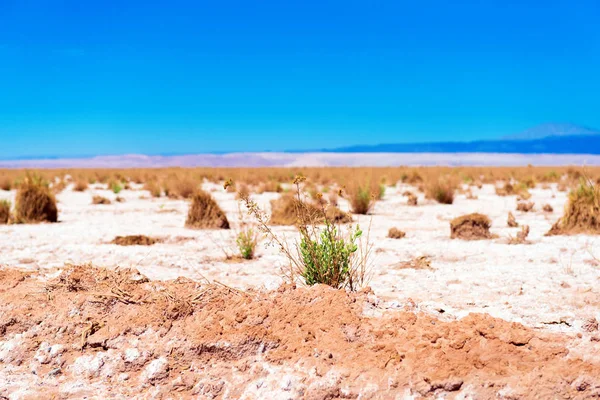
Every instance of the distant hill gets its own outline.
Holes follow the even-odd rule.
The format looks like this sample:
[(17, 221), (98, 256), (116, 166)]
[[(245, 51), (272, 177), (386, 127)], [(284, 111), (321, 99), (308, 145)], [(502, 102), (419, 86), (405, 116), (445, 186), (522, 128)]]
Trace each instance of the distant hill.
[(600, 130), (595, 129), (579, 125), (567, 123), (547, 123), (536, 126), (518, 134), (503, 137), (504, 140), (530, 140), (558, 136), (577, 136), (600, 135)]
[(509, 153), (532, 154), (600, 154), (600, 131), (590, 128), (569, 124), (544, 124), (528, 130), (520, 134), (511, 136), (496, 140), (484, 140), (465, 142), (448, 142), (414, 143), (367, 145), (360, 145), (331, 149), (322, 149), (326, 152), (361, 153), (380, 152), (403, 153), (423, 152), (434, 153)]

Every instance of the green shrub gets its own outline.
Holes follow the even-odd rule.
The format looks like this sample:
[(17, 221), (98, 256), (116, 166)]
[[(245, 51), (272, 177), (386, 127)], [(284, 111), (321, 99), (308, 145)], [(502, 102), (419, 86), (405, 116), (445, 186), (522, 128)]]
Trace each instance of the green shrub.
[(119, 194), (123, 189), (123, 188), (119, 182), (113, 182), (110, 184), (110, 188), (115, 194)]
[(256, 246), (258, 242), (258, 236), (252, 228), (248, 228), (239, 232), (236, 241), (241, 257), (248, 260), (254, 258), (255, 250)]
[(351, 232), (350, 236), (347, 240), (340, 235), (337, 228), (327, 223), (324, 230), (321, 231), (318, 237), (306, 233), (302, 234), (300, 246), (300, 252), (304, 268), (301, 273), (307, 285), (324, 284), (337, 288), (343, 288), (347, 284), (351, 277), (351, 257), (359, 249), (355, 241), (362, 235), (362, 231), (357, 227), (355, 231)]

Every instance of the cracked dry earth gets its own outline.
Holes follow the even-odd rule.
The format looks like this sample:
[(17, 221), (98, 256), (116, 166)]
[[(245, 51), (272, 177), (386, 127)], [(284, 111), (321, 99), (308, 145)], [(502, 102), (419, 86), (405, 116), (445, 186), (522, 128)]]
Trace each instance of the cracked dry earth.
[(219, 284), (204, 284), (184, 278), (168, 281), (151, 281), (134, 269), (106, 269), (83, 265), (36, 272), (5, 268), (0, 271), (0, 397), (12, 399), (66, 398), (249, 399), (373, 399), (438, 398), (484, 399), (593, 398), (600, 396), (600, 363), (576, 350), (578, 346), (597, 353), (600, 337), (589, 334), (569, 335), (535, 331), (520, 324), (476, 313), (458, 320), (443, 320), (422, 312), (410, 302), (402, 309), (378, 313), (378, 299), (368, 290), (353, 294), (323, 286), (302, 289), (285, 284), (275, 291), (238, 290)]

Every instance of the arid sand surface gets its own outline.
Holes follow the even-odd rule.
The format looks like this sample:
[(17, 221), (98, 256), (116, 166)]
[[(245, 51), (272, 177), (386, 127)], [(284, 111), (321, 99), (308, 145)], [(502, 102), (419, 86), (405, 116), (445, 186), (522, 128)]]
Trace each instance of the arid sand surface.
[[(105, 185), (93, 185), (85, 192), (74, 192), (70, 186), (57, 195), (60, 222), (54, 224), (0, 225), (0, 298), (0, 395), (12, 399), (40, 398), (50, 394), (56, 398), (220, 398), (227, 399), (362, 398), (586, 398), (600, 395), (600, 334), (597, 322), (600, 318), (600, 237), (591, 235), (543, 236), (562, 213), (567, 193), (558, 191), (555, 184), (530, 190), (535, 207), (531, 212), (516, 211), (516, 196), (498, 196), (490, 183), (471, 190), (475, 200), (458, 193), (453, 205), (442, 205), (420, 197), (418, 206), (408, 206), (402, 192), (416, 189), (403, 183), (389, 187), (368, 216), (353, 216), (373, 244), (370, 292), (348, 294), (325, 287), (297, 288), (283, 285), (281, 270), (287, 260), (265, 239), (258, 246), (256, 260), (228, 261), (226, 255), (236, 253), (234, 232), (241, 218), (250, 221), (237, 199), (219, 184), (203, 184), (224, 210), (234, 230), (193, 230), (184, 228), (189, 202), (153, 197), (138, 184), (118, 195), (126, 200), (106, 205), (92, 205), (94, 194), (116, 199)], [(474, 241), (450, 240), (450, 220), (475, 211), (491, 218), (493, 239)], [(140, 234), (163, 239), (151, 246), (120, 246), (109, 243), (117, 236)], [(520, 230), (506, 226), (508, 211), (531, 230), (526, 243), (510, 245), (507, 240)], [(268, 192), (251, 196), (264, 208), (281, 195)], [(298, 237), (294, 227), (273, 227), (276, 233), (284, 234), (291, 243)], [(424, 268), (409, 268), (405, 263), (423, 255), (430, 263)], [(406, 232), (405, 239), (387, 239), (388, 230), (394, 226)], [(0, 191), (0, 199), (14, 200), (15, 191)], [(346, 212), (350, 205), (340, 198), (340, 208)], [(553, 212), (542, 211), (543, 204), (551, 204)], [(72, 267), (91, 263), (95, 268)]]

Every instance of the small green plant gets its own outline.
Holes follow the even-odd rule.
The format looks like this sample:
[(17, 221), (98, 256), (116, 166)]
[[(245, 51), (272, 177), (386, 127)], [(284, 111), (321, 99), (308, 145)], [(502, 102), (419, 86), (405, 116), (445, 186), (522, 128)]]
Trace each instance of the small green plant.
[(123, 189), (123, 188), (119, 182), (112, 182), (110, 186), (110, 188), (115, 194), (119, 194)]
[[(283, 271), (285, 276), (293, 282), (300, 277), (307, 285), (324, 284), (340, 289), (356, 290), (366, 284), (367, 278), (368, 260), (371, 248), (368, 237), (363, 247), (361, 240), (364, 232), (357, 226), (344, 232), (341, 225), (336, 226), (327, 212), (327, 205), (321, 193), (316, 194), (318, 201), (316, 206), (306, 201), (307, 195), (302, 192), (300, 184), (306, 180), (303, 176), (297, 176), (293, 182), (296, 189), (294, 206), (296, 210), (297, 227), (300, 234), (300, 241), (295, 244), (295, 251), (291, 249), (285, 238), (275, 234), (268, 224), (270, 218), (249, 196), (240, 196), (250, 215), (254, 216), (258, 223), (259, 228), (263, 231), (288, 259), (289, 267)], [(370, 203), (372, 197), (368, 194)]]
[(256, 232), (251, 228), (247, 228), (240, 231), (237, 236), (236, 241), (241, 257), (248, 260), (253, 259), (255, 254), (255, 250), (258, 242), (258, 236)]
[(340, 235), (337, 228), (326, 221), (325, 227), (317, 238), (309, 234), (302, 234), (300, 245), (300, 253), (302, 258), (303, 268), (300, 273), (307, 285), (324, 284), (337, 288), (343, 288), (351, 279), (351, 257), (358, 250), (357, 239), (363, 234), (358, 226), (352, 231), (347, 239)]

